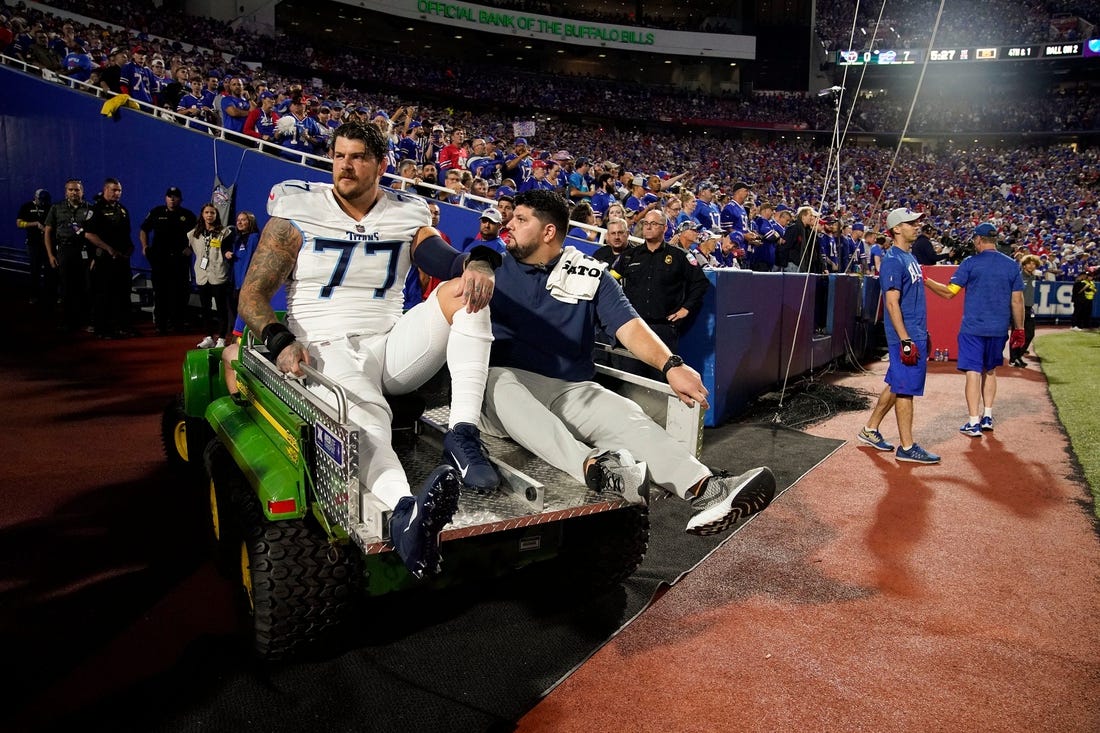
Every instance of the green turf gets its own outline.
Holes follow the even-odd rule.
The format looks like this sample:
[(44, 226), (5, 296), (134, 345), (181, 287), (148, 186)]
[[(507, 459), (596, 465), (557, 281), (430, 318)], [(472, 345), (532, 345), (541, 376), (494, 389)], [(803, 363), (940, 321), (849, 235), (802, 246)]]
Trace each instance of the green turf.
[(1094, 512), (1100, 518), (1100, 419), (1100, 412), (1097, 408), (1097, 397), (1100, 393), (1100, 334), (1092, 332), (1065, 332), (1041, 335), (1034, 342), (1034, 350), (1042, 360), (1042, 368), (1048, 381), (1051, 395), (1057, 409), (1059, 418), (1069, 436), (1072, 448), (1083, 470), (1094, 497)]

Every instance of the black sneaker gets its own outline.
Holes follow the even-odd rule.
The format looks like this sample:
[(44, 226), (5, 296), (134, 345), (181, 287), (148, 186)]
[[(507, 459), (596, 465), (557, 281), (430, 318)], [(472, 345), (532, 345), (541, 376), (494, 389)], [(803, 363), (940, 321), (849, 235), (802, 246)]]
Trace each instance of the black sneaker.
[(487, 451), (480, 437), (480, 433), (476, 426), (468, 423), (458, 423), (446, 435), (443, 442), (443, 460), (455, 468), (463, 485), (480, 493), (490, 493), (498, 488), (500, 481), (499, 475), (489, 460)]
[(775, 477), (768, 467), (758, 467), (738, 476), (716, 475), (711, 477), (701, 495), (688, 501), (696, 511), (688, 521), (686, 532), (699, 535), (710, 535), (725, 531), (739, 519), (763, 510), (774, 497), (776, 486)]
[(597, 456), (593, 463), (589, 465), (585, 472), (585, 483), (589, 488), (598, 493), (614, 494), (633, 504), (647, 505), (648, 501), (648, 490), (647, 467), (646, 462), (636, 462), (627, 450), (607, 451)]
[(444, 527), (450, 522), (457, 508), (461, 486), (458, 474), (453, 467), (447, 465), (436, 468), (425, 481), (419, 495), (402, 497), (393, 511), (390, 520), (390, 540), (409, 572), (416, 578), (439, 574), (441, 561), (439, 536)]

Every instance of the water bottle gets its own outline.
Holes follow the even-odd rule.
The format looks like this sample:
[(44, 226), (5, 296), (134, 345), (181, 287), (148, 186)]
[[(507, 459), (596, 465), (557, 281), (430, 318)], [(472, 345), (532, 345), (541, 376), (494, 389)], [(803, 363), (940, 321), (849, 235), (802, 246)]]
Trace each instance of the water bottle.
[(942, 351), (938, 348), (934, 350), (934, 356), (933, 361), (937, 362), (942, 361)]
[(942, 351), (942, 361), (949, 361), (949, 349), (945, 348)]

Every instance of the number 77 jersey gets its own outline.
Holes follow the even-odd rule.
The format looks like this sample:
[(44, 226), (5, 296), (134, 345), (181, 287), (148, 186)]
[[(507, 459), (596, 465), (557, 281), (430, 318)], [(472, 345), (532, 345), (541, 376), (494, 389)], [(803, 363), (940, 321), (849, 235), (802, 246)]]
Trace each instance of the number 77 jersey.
[(362, 220), (356, 220), (346, 214), (336, 202), (331, 185), (290, 181), (274, 186), (268, 204), (268, 214), (285, 219), (301, 233), (302, 243), (287, 289), (287, 324), (300, 339), (310, 342), (342, 338), (350, 334), (378, 334), (390, 331), (402, 314), (404, 282), (411, 267), (411, 244), (418, 230), (432, 223), (427, 204), (417, 197), (384, 189), (378, 201)]

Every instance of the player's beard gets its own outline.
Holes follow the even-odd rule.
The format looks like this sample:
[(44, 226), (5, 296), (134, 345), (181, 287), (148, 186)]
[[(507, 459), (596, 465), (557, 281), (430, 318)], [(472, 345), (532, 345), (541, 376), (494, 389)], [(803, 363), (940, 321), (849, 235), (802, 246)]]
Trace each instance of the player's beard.
[(349, 178), (342, 176), (336, 181), (335, 188), (338, 195), (342, 198), (350, 202), (356, 202), (377, 190), (377, 178), (373, 179), (369, 177)]
[(538, 248), (538, 243), (535, 242), (524, 245), (517, 241), (513, 235), (510, 241), (506, 241), (506, 251), (516, 260), (522, 262), (532, 255)]

